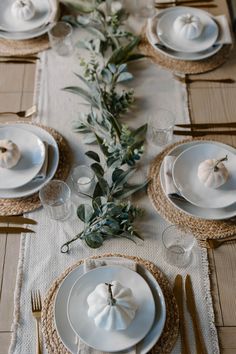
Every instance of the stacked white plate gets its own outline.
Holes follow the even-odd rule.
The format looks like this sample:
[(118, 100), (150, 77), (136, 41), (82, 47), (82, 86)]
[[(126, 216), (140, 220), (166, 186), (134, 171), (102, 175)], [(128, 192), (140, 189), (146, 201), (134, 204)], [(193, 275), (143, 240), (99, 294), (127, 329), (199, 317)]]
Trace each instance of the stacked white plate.
[[(59, 151), (58, 146), (53, 136), (43, 129), (34, 125), (18, 123), (20, 124), (6, 125), (0, 126), (0, 140), (6, 139), (11, 140), (16, 143), (21, 153), (21, 157), (17, 165), (11, 169), (1, 168), (0, 166), (0, 198), (6, 199), (26, 197), (38, 192), (50, 179), (52, 179), (57, 169), (59, 161)], [(45, 163), (47, 164), (45, 176), (40, 176)]]
[[(177, 7), (172, 7), (164, 10), (159, 13), (152, 19), (147, 29), (147, 36), (150, 42), (155, 49), (165, 55), (174, 59), (194, 61), (207, 58), (213, 55), (222, 48), (222, 44), (217, 44), (217, 39), (219, 35), (219, 28), (213, 17), (208, 13), (202, 10), (196, 8), (184, 7), (179, 6)], [(173, 25), (176, 19), (181, 16), (188, 14), (199, 17), (203, 25), (203, 29), (199, 37), (192, 39), (186, 39), (174, 30)]]
[[(164, 298), (162, 291), (155, 278), (145, 267), (138, 265), (138, 273), (121, 266), (105, 266), (96, 268), (84, 274), (84, 265), (82, 264), (68, 274), (61, 284), (58, 290), (55, 301), (54, 314), (55, 323), (58, 334), (66, 348), (73, 354), (78, 353), (78, 340), (75, 338), (80, 338), (89, 346), (97, 350), (105, 352), (113, 352), (117, 354), (126, 354), (131, 348), (136, 347), (136, 354), (146, 354), (152, 348), (159, 338), (163, 330), (166, 317), (166, 310)], [(93, 319), (88, 317), (87, 297), (95, 288), (98, 284), (112, 281), (118, 280), (122, 285), (131, 289), (138, 304), (138, 308), (134, 319), (127, 329), (122, 331), (107, 331), (97, 327), (96, 326)]]
[(58, 14), (58, 0), (31, 0), (34, 6), (35, 10), (35, 14), (31, 19), (27, 20), (16, 18), (12, 10), (12, 6), (15, 0), (1, 0), (0, 5), (0, 38), (15, 40), (24, 40), (38, 37), (48, 32), (53, 21), (55, 21)]
[[(210, 141), (194, 141), (176, 146), (168, 155), (176, 157), (173, 165), (172, 172), (173, 181), (179, 193), (184, 198), (178, 199), (167, 195), (171, 203), (180, 210), (192, 216), (210, 220), (221, 220), (230, 218), (236, 215), (236, 149), (228, 145), (222, 143)], [(224, 163), (229, 172), (229, 177), (225, 184), (216, 189), (209, 188), (200, 182), (197, 173), (198, 167), (201, 162), (207, 159), (220, 159), (227, 155), (228, 159)], [(164, 169), (164, 163), (162, 163), (160, 170), (160, 177), (162, 189), (166, 192)]]

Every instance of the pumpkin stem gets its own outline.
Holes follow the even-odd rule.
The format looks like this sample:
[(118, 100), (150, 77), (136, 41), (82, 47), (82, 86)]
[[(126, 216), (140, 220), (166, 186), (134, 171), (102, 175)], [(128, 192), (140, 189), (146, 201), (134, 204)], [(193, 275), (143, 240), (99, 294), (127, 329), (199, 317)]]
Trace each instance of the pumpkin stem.
[(229, 160), (228, 159), (227, 154), (225, 157), (220, 159), (216, 160), (216, 162), (213, 168), (214, 172), (217, 172), (219, 169), (218, 164), (221, 162)]
[(4, 153), (8, 150), (6, 148), (2, 147), (0, 147), (0, 152), (2, 153)]
[(115, 298), (113, 297), (112, 288), (113, 284), (107, 283), (104, 284), (108, 286), (108, 295), (109, 293), (108, 303), (110, 306), (114, 306), (116, 302)]

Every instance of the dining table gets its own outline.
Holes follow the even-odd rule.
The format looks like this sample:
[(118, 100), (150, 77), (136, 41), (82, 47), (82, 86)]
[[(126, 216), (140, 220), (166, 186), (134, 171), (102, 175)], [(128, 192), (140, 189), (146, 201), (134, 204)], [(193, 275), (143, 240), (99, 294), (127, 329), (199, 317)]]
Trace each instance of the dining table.
[[(169, 224), (155, 210), (147, 196), (142, 196), (144, 208), (148, 208), (148, 214), (141, 228), (144, 233), (144, 241), (134, 244), (128, 240), (110, 240), (97, 251), (83, 245), (82, 241), (72, 244), (70, 254), (61, 254), (60, 246), (74, 236), (77, 226), (76, 221), (58, 223), (48, 220), (41, 208), (24, 215), (37, 219), (39, 224), (33, 227), (35, 234), (0, 234), (0, 354), (7, 354), (11, 346), (11, 353), (32, 354), (31, 349), (36, 347), (24, 336), (24, 324), (31, 328), (33, 340), (35, 335), (34, 327), (26, 325), (33, 322), (31, 312), (22, 314), (19, 304), (24, 305), (28, 289), (25, 285), (30, 278), (35, 288), (40, 289), (42, 297), (47, 294), (52, 282), (67, 268), (79, 260), (88, 257), (111, 253), (123, 253), (130, 256), (148, 258), (163, 270), (173, 288), (174, 276), (183, 270), (173, 269), (161, 260), (162, 254), (155, 239)], [(0, 62), (0, 111), (22, 111), (36, 103), (39, 110), (32, 118), (20, 118), (13, 115), (0, 116), (0, 124), (15, 124), (19, 120), (27, 124), (31, 122), (56, 129), (65, 137), (71, 150), (72, 164), (86, 164), (85, 152), (88, 150), (80, 134), (73, 132), (73, 125), (79, 111), (84, 109), (77, 97), (62, 91), (63, 88), (77, 82), (71, 69), (77, 69), (80, 55), (80, 48), (70, 57), (59, 57), (50, 49), (37, 55), (37, 59), (29, 63)], [(220, 122), (229, 123), (235, 121), (236, 100), (236, 48), (232, 48), (227, 60), (214, 70), (196, 75), (187, 75), (192, 81), (187, 84), (174, 79), (172, 73), (145, 58), (140, 63), (130, 64), (131, 72), (138, 77), (135, 88), (139, 103), (132, 112), (126, 113), (128, 122), (133, 126), (148, 121), (148, 105), (142, 102), (143, 97), (150, 98), (149, 102), (155, 109), (155, 99), (164, 107), (175, 110), (180, 117), (179, 123), (205, 123)], [(217, 343), (209, 346), (208, 354), (236, 354), (236, 279), (235, 275), (236, 263), (236, 242), (228, 242), (215, 249), (204, 248), (201, 254), (200, 246), (196, 245), (195, 253), (204, 258), (203, 267), (200, 272), (198, 261), (190, 269), (191, 274), (195, 274), (198, 284), (206, 285), (210, 292), (207, 299), (201, 299), (211, 304), (214, 311), (208, 316), (214, 325), (212, 329), (207, 328), (205, 333), (212, 331)], [(215, 7), (203, 8), (215, 16), (224, 13), (230, 22), (230, 13), (226, 0), (214, 0)], [(211, 134), (208, 138), (236, 147), (236, 135), (217, 135)], [(152, 146), (147, 148), (148, 152), (145, 164), (145, 172), (157, 154), (161, 152), (161, 148)], [(235, 81), (230, 84), (222, 82), (204, 81), (204, 79), (216, 80), (221, 78), (229, 78)], [(74, 195), (73, 204), (74, 208), (84, 201)], [(34, 240), (41, 237), (37, 242), (40, 247), (40, 251), (33, 250)], [(203, 328), (205, 317), (200, 317), (200, 323)], [(149, 85), (159, 85), (155, 92)], [(180, 345), (178, 341), (174, 354), (178, 352)], [(142, 169), (138, 177), (142, 178), (144, 173)], [(134, 83), (130, 81), (128, 85), (131, 89)], [(200, 278), (204, 275), (205, 279), (202, 283)], [(31, 244), (32, 250), (26, 250)], [(31, 254), (35, 256), (35, 261), (31, 258)], [(155, 82), (155, 72), (158, 78)], [(57, 67), (60, 71), (52, 70)], [(191, 347), (191, 354), (195, 350)], [(71, 184), (70, 177), (67, 182)], [(45, 257), (44, 263), (40, 261)], [(177, 139), (185, 139), (184, 136)], [(9, 226), (6, 222), (3, 226)], [(169, 97), (167, 91), (171, 92)]]

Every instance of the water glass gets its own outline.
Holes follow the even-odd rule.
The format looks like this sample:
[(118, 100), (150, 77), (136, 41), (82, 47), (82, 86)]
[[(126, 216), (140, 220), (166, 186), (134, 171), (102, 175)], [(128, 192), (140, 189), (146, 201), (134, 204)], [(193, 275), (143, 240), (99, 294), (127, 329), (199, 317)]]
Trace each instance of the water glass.
[(190, 264), (192, 257), (192, 249), (195, 243), (195, 239), (193, 235), (183, 230), (179, 229), (174, 225), (170, 225), (172, 226), (167, 227), (162, 234), (162, 241), (165, 260), (170, 264), (180, 268), (183, 268)]
[(173, 113), (165, 109), (159, 109), (154, 113), (150, 114), (149, 118), (148, 119), (148, 137), (155, 145), (159, 146), (163, 146), (169, 144), (172, 140), (175, 121), (175, 117), (174, 117)]
[(71, 177), (75, 191), (81, 196), (92, 196), (93, 190), (94, 192), (95, 182), (95, 175), (91, 168), (85, 165), (78, 165), (73, 168), (72, 172)]
[(74, 47), (73, 49), (73, 44), (72, 35), (73, 31), (72, 26), (68, 23), (60, 21), (61, 22), (57, 22), (53, 27), (52, 26), (48, 33), (49, 37), (49, 40), (52, 48), (58, 55), (63, 56), (69, 56), (73, 53)]
[(63, 220), (67, 219), (70, 215), (71, 211), (71, 191), (68, 185), (64, 182), (60, 180), (53, 180), (48, 183), (40, 190), (39, 195), (42, 204), (48, 215), (51, 219), (58, 220)]

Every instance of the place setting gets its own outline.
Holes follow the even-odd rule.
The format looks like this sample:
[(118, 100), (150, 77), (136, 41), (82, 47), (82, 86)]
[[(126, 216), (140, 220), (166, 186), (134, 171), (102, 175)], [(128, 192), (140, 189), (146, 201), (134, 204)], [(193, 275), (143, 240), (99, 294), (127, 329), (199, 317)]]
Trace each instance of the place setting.
[(65, 179), (69, 172), (70, 167), (68, 155), (69, 149), (67, 144), (62, 136), (53, 129), (33, 124), (21, 123), (0, 125), (0, 146), (1, 150), (0, 181), (1, 185), (0, 194), (0, 211), (1, 215), (16, 215), (39, 208), (41, 204), (39, 199), (38, 192), (53, 178)]
[(190, 74), (194, 74), (204, 72), (215, 68), (221, 64), (226, 60), (227, 56), (231, 49), (232, 39), (228, 22), (226, 16), (222, 15), (214, 17), (209, 13), (199, 8), (183, 6), (176, 6), (166, 8), (159, 12), (151, 18), (148, 19), (147, 24), (144, 30), (143, 41), (141, 47), (145, 54), (150, 54), (154, 62), (163, 66), (168, 69), (181, 73)]
[[(179, 319), (176, 301), (172, 290), (165, 277), (159, 269), (150, 262), (136, 257), (112, 254), (93, 257), (82, 260), (66, 270), (52, 285), (45, 296), (42, 313), (42, 329), (48, 352), (52, 353), (59, 348), (63, 353), (84, 353), (92, 351), (122, 353), (134, 353), (146, 354), (152, 349), (171, 350), (178, 336)], [(82, 316), (83, 322), (78, 320)]]

